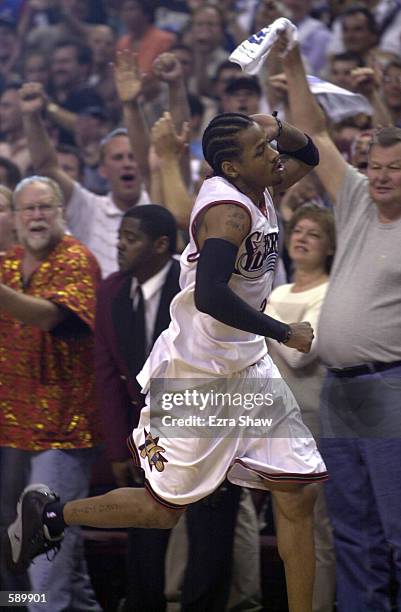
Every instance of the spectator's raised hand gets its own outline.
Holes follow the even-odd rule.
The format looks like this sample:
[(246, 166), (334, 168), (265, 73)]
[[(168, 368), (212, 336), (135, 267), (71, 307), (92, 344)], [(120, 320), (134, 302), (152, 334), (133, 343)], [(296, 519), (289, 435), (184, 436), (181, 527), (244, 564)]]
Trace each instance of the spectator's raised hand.
[(175, 82), (183, 77), (182, 67), (180, 62), (176, 56), (172, 53), (167, 52), (159, 55), (156, 59), (153, 64), (153, 71), (156, 76), (161, 80), (166, 82), (170, 84)]
[(276, 103), (280, 101), (287, 102), (288, 88), (287, 80), (285, 74), (281, 73), (282, 74), (278, 74), (269, 76), (267, 80), (267, 84), (270, 90), (274, 95)]
[(47, 96), (41, 83), (32, 82), (23, 84), (19, 91), (20, 105), (21, 112), (24, 114), (34, 114), (39, 113), (45, 109), (47, 104)]
[(119, 98), (122, 103), (134, 102), (142, 92), (144, 75), (141, 74), (138, 64), (138, 54), (129, 50), (123, 50), (116, 53), (116, 60), (113, 66), (115, 83)]
[(293, 47), (297, 45), (296, 41), (290, 46), (290, 39), (286, 31), (280, 31), (278, 35), (277, 39), (273, 45), (270, 53), (276, 54), (283, 59), (286, 57)]
[(162, 161), (155, 151), (155, 147), (152, 145), (149, 149), (148, 161), (150, 173), (152, 174), (154, 173), (158, 173), (161, 169), (162, 165)]
[(151, 135), (151, 142), (154, 147), (156, 154), (161, 158), (170, 155), (176, 157), (181, 155), (187, 145), (189, 137), (189, 124), (184, 122), (182, 129), (181, 134), (178, 134), (174, 126), (170, 113), (165, 112), (161, 118), (156, 122), (152, 128)]
[(375, 71), (375, 70), (369, 67), (360, 67), (352, 70), (351, 75), (351, 79), (353, 91), (360, 93), (364, 95), (369, 98), (378, 90), (380, 86), (379, 75)]

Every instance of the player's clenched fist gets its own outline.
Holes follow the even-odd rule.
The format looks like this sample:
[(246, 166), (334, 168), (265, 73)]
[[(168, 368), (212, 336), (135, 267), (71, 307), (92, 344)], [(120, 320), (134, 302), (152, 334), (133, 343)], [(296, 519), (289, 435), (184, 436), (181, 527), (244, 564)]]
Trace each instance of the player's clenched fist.
[(301, 322), (299, 323), (291, 323), (290, 326), (291, 330), (291, 334), (290, 338), (286, 344), (286, 346), (297, 349), (299, 351), (307, 354), (310, 350), (312, 341), (314, 337), (313, 330), (309, 322)]
[(23, 84), (19, 91), (20, 104), (21, 112), (27, 114), (40, 112), (46, 107), (47, 99), (42, 84), (34, 82)]

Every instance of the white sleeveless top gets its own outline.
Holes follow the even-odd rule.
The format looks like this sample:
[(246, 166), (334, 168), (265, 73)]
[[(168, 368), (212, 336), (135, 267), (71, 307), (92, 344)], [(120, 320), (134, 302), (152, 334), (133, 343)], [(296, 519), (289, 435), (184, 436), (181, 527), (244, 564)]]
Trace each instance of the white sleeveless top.
[(271, 291), (278, 252), (278, 224), (270, 193), (265, 191), (265, 211), (261, 211), (251, 200), (223, 178), (217, 176), (205, 180), (192, 210), (190, 225), (190, 241), (181, 257), (180, 291), (170, 305), (171, 321), (169, 328), (163, 332), (156, 342), (150, 355), (138, 377), (144, 392), (148, 390), (150, 378), (213, 378), (219, 376), (229, 376), (244, 369), (260, 360), (267, 351), (264, 337), (228, 326), (197, 310), (194, 300), (197, 263), (199, 254), (196, 236), (196, 228), (199, 217), (208, 208), (219, 203), (237, 204), (248, 211), (251, 219), (251, 229), (239, 248), (234, 271), (229, 282), (230, 289), (254, 308), (263, 312)]

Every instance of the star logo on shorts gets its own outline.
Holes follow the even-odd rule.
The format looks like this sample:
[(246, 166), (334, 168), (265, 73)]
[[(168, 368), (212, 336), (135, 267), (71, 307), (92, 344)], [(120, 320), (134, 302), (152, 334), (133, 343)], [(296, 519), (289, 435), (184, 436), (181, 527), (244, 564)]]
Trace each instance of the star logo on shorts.
[(153, 438), (150, 432), (148, 433), (145, 428), (144, 431), (145, 440), (144, 444), (138, 447), (140, 451), (140, 455), (144, 460), (147, 456), (151, 472), (154, 466), (158, 472), (164, 471), (164, 464), (169, 461), (160, 454), (166, 452), (164, 448), (158, 445), (159, 437)]

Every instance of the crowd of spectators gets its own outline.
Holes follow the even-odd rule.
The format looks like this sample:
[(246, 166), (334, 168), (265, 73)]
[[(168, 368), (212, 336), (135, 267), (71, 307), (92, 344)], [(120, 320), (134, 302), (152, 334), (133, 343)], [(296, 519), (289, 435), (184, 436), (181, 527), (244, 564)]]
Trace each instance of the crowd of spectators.
[[(346, 159), (351, 160), (359, 134), (379, 125), (399, 124), (401, 120), (401, 43), (399, 34), (401, 19), (398, 3), (391, 0), (367, 0), (363, 2), (310, 0), (227, 0), (223, 3), (185, 0), (165, 0), (160, 2), (51, 0), (9, 0), (0, 5), (0, 169), (5, 174), (5, 185), (12, 188), (21, 173), (22, 178), (32, 173), (35, 164), (30, 155), (19, 102), (19, 90), (24, 83), (41, 83), (43, 99), (41, 115), (51, 141), (57, 148), (60, 166), (75, 180), (92, 192), (103, 196), (110, 191), (110, 182), (103, 173), (100, 141), (109, 131), (124, 124), (123, 100), (118, 94), (112, 67), (118, 53), (135, 53), (140, 87), (136, 94), (145, 132), (149, 133), (156, 122), (174, 103), (170, 98), (176, 94), (177, 76), (166, 61), (168, 70), (158, 69), (153, 62), (165, 52), (172, 52), (180, 65), (185, 110), (173, 119), (177, 129), (188, 119), (191, 172), (184, 173), (184, 181), (190, 192), (204, 174), (200, 138), (205, 125), (216, 112), (237, 111), (249, 114), (277, 109), (284, 114), (286, 103), (286, 84), (279, 58), (272, 53), (258, 77), (235, 82), (235, 78), (241, 76), (238, 65), (228, 62), (229, 53), (246, 37), (280, 17), (289, 17), (297, 26), (302, 55), (308, 72), (347, 89), (364, 94), (371, 104), (372, 114), (355, 113), (332, 125), (333, 138)], [(142, 148), (141, 154), (146, 155), (147, 148), (137, 139), (133, 149)]]
[[(67, 232), (84, 244), (98, 259), (103, 279), (118, 270), (117, 249), (119, 229), (125, 213), (133, 206), (155, 203), (169, 209), (178, 227), (177, 253), (186, 245), (191, 208), (199, 186), (210, 170), (203, 158), (201, 143), (203, 130), (212, 117), (221, 112), (260, 113), (278, 111), (278, 116), (294, 123), (294, 102), (290, 103), (288, 73), (279, 52), (272, 50), (257, 77), (245, 75), (238, 65), (229, 61), (230, 53), (246, 38), (281, 17), (287, 17), (297, 26), (300, 50), (307, 73), (365, 98), (362, 108), (349, 110), (345, 101), (340, 120), (326, 111), (327, 129), (342, 157), (362, 174), (366, 174), (370, 141), (377, 127), (401, 126), (401, 3), (397, 0), (126, 0), (3, 0), (0, 4), (0, 261), (18, 240), (14, 229), (12, 192), (22, 179), (37, 174), (57, 182), (64, 205)], [(309, 219), (309, 214), (298, 213), (305, 204), (313, 208), (312, 223), (319, 225), (323, 210), (325, 232), (330, 223), (333, 194), (328, 194), (314, 171), (284, 193), (274, 195), (281, 230), (279, 263), (275, 283), (285, 292), (302, 268), (285, 238), (294, 236), (295, 220)], [(317, 520), (324, 522), (324, 541), (329, 559), (326, 579), (320, 576), (322, 597), (313, 612), (330, 612), (334, 602), (334, 554), (326, 510), (322, 501)], [(314, 350), (302, 366), (308, 366), (305, 376), (316, 375), (321, 385), (321, 365)], [(319, 388), (315, 380), (312, 411), (312, 431), (318, 438), (317, 416)], [(319, 269), (324, 295), (329, 281), (329, 269)], [(281, 292), (267, 312), (280, 312)], [(334, 240), (331, 235), (324, 257), (334, 254)], [(284, 370), (298, 368), (283, 356)], [(30, 449), (34, 451), (46, 448), (46, 444)]]

